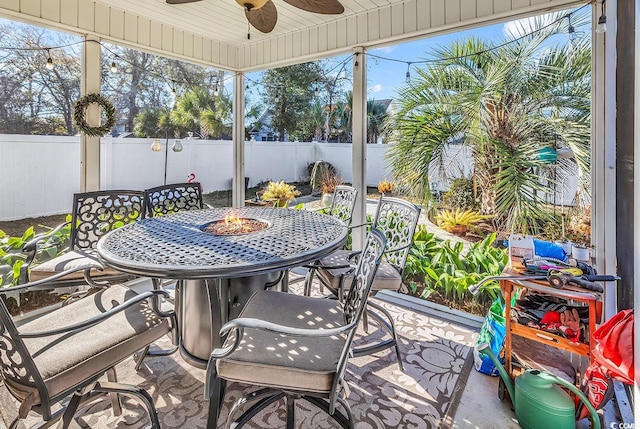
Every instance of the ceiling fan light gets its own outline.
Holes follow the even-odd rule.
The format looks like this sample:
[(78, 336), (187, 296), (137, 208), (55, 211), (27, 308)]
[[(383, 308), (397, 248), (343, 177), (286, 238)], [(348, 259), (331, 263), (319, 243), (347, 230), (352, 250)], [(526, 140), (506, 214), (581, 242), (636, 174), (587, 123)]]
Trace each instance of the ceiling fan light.
[(252, 10), (259, 9), (264, 6), (267, 2), (269, 0), (236, 0), (237, 3), (244, 8), (248, 10)]

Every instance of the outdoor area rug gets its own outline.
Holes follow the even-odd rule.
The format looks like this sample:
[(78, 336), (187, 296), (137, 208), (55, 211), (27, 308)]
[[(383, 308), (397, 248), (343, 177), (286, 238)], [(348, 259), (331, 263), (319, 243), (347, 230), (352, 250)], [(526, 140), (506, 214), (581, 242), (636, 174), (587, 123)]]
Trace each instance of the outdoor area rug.
[[(451, 420), (472, 366), (472, 349), (475, 339), (474, 329), (454, 324), (438, 316), (434, 309), (427, 313), (420, 313), (405, 307), (376, 300), (390, 311), (395, 320), (403, 354), (405, 371), (401, 372), (398, 368), (394, 352), (390, 349), (371, 356), (350, 359), (346, 377), (350, 390), (348, 401), (353, 411), (356, 429), (408, 428), (425, 429), (442, 427), (445, 420)], [(197, 369), (184, 362), (177, 353), (168, 357), (146, 358), (140, 371), (136, 372), (131, 358), (117, 366), (118, 381), (142, 386), (153, 396), (163, 428), (206, 428), (208, 402), (203, 399), (204, 370)], [(73, 427), (109, 428), (148, 428), (148, 417), (135, 400), (123, 398), (123, 416), (113, 417), (108, 397), (82, 408), (76, 418)], [(324, 413), (304, 401), (296, 401), (296, 428), (339, 428), (337, 424)], [(284, 403), (275, 403), (255, 417), (247, 427), (256, 428), (285, 428), (286, 415)], [(248, 389), (256, 389), (235, 383), (228, 383), (219, 428), (226, 427), (226, 417), (232, 403)], [(1, 398), (4, 414), (13, 417), (17, 410), (17, 405), (2, 386)], [(370, 323), (369, 335), (377, 335), (375, 324)], [(159, 347), (169, 348), (169, 339), (158, 342)], [(35, 414), (28, 424), (37, 422), (38, 418)]]

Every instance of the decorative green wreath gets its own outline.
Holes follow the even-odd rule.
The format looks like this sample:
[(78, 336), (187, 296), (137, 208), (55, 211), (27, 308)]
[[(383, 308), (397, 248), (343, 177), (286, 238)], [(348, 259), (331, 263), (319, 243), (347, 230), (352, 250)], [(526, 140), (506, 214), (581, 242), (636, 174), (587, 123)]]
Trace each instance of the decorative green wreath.
[[(98, 93), (90, 93), (80, 98), (74, 105), (73, 119), (75, 124), (81, 132), (89, 136), (102, 136), (106, 134), (112, 129), (116, 122), (116, 114), (114, 105), (105, 97)], [(86, 108), (92, 103), (96, 103), (100, 105), (106, 117), (106, 121), (103, 125), (94, 127), (88, 125), (85, 119)]]

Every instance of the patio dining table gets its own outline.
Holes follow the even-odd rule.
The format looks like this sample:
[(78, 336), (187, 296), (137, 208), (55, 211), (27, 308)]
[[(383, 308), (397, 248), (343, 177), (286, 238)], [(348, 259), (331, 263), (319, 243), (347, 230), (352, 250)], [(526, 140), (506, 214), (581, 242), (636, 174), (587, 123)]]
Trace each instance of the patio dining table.
[[(280, 208), (242, 207), (195, 210), (146, 219), (124, 226), (105, 235), (97, 244), (97, 253), (106, 265), (126, 273), (158, 279), (178, 279), (175, 303), (179, 321), (180, 351), (186, 361), (198, 367), (205, 367), (211, 351), (223, 344), (218, 331), (229, 319), (237, 317), (248, 299), (255, 291), (277, 283), (287, 270), (321, 258), (343, 246), (346, 241), (348, 231), (344, 223), (330, 216), (310, 211)], [(251, 221), (266, 227), (262, 230), (225, 235), (216, 235), (206, 231), (209, 226), (222, 224), (227, 215)]]

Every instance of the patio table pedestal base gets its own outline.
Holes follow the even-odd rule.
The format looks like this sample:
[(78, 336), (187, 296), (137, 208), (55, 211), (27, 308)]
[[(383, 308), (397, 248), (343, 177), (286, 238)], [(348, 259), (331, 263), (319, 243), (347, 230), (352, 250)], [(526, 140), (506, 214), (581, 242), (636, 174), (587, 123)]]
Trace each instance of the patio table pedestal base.
[(280, 271), (247, 277), (235, 278), (215, 278), (200, 280), (184, 280), (176, 292), (180, 295), (177, 300), (180, 336), (180, 349), (181, 355), (189, 364), (205, 369), (212, 350), (221, 347), (224, 339), (219, 336), (220, 329), (227, 321), (238, 317), (245, 304), (254, 292), (265, 289), (267, 285), (276, 281), (280, 275)]

